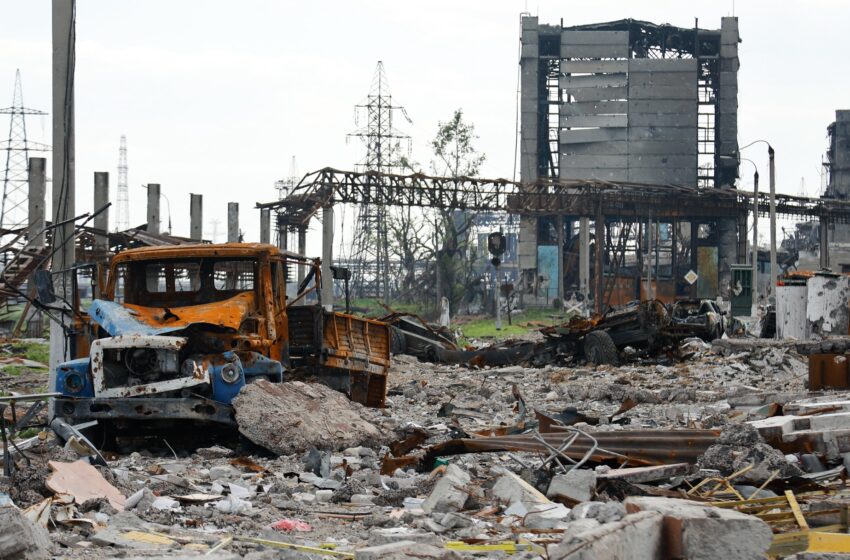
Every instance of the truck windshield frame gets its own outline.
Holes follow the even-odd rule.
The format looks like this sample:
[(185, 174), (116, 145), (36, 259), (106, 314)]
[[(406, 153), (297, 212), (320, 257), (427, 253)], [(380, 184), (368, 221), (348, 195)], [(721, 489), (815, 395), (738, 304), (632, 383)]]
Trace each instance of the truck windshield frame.
[(153, 307), (181, 307), (213, 303), (229, 299), (245, 292), (257, 293), (259, 285), (260, 263), (256, 257), (189, 257), (128, 261), (117, 264), (111, 272), (110, 293), (111, 299), (118, 302)]

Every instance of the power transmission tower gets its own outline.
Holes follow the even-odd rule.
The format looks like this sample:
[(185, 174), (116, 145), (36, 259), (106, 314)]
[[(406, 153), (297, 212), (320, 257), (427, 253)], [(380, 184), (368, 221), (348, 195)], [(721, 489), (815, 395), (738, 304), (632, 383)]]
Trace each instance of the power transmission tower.
[(130, 228), (129, 217), (129, 202), (128, 171), (126, 137), (123, 134), (120, 139), (117, 190), (117, 204), (116, 231), (125, 231)]
[[(7, 140), (0, 143), (1, 148), (6, 151), (6, 165), (3, 177), (3, 196), (0, 205), (0, 226), (3, 238), (11, 232), (26, 227), (28, 223), (28, 159), (30, 151), (50, 151), (49, 145), (28, 141), (26, 130), (26, 115), (47, 115), (45, 112), (24, 107), (20, 70), (16, 72), (12, 106), (0, 110), (0, 114), (10, 114), (9, 136)], [(23, 244), (22, 236), (19, 244)]]
[[(382, 61), (378, 61), (370, 91), (365, 101), (355, 107), (355, 125), (359, 127), (361, 118), (365, 115), (365, 124), (347, 136), (359, 138), (366, 145), (366, 156), (357, 166), (361, 171), (394, 172), (401, 170), (401, 143), (406, 142), (408, 154), (410, 150), (410, 137), (395, 129), (393, 123), (395, 112), (400, 112), (407, 122), (413, 124), (403, 106), (393, 105), (388, 83)], [(355, 229), (351, 256), (354, 292), (361, 297), (365, 295), (382, 295), (386, 304), (390, 301), (389, 279), (389, 250), (386, 209), (382, 206), (363, 204), (360, 208), (359, 217)], [(374, 184), (366, 183), (369, 189), (383, 188), (377, 180)], [(371, 280), (372, 287), (366, 283)]]
[[(275, 188), (278, 192), (278, 200), (283, 199), (287, 197), (298, 183), (300, 179), (296, 162), (296, 157), (292, 155), (287, 177), (283, 179), (275, 181)], [(278, 247), (285, 247), (289, 248), (287, 244), (281, 242), (280, 236), (289, 234), (284, 230), (279, 222), (276, 227), (275, 239)]]

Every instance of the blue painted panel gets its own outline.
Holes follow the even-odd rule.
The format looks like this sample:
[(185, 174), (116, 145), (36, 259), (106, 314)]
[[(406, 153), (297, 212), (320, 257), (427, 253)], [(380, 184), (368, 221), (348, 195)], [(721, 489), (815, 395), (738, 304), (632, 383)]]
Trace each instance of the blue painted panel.
[(548, 299), (556, 298), (558, 293), (558, 247), (550, 245), (538, 245), (537, 266), (538, 274), (543, 276), (547, 279)]

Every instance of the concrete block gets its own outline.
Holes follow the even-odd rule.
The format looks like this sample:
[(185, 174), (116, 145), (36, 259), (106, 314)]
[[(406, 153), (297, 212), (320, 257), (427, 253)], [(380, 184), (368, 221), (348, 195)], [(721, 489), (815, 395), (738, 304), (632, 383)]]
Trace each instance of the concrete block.
[(496, 498), (507, 504), (521, 503), (529, 509), (536, 504), (550, 504), (551, 502), (541, 493), (531, 485), (515, 474), (506, 470), (493, 487), (492, 492)]
[(725, 558), (748, 559), (760, 559), (765, 557), (773, 537), (770, 527), (763, 521), (755, 517), (735, 511), (712, 507), (695, 501), (653, 497), (629, 497), (624, 501), (628, 513), (647, 512), (655, 512), (663, 515), (663, 536), (666, 555), (673, 558), (686, 558), (696, 560)]
[(586, 469), (575, 469), (563, 474), (556, 475), (551, 481), (547, 493), (548, 498), (564, 500), (570, 503), (577, 503), (590, 501), (595, 494), (596, 484), (596, 472)]
[(564, 521), (570, 513), (570, 509), (561, 504), (540, 504), (535, 506), (527, 513), (523, 519), (523, 525), (528, 529), (536, 530), (541, 529), (550, 529), (562, 527)]
[(440, 540), (434, 533), (406, 527), (394, 527), (392, 528), (377, 528), (370, 531), (368, 542), (370, 546), (376, 546), (401, 542), (412, 542), (428, 544), (439, 544)]
[(464, 471), (456, 465), (452, 464), (447, 467), (444, 477), (437, 483), (429, 496), (422, 505), (422, 509), (427, 513), (456, 511), (462, 509), (469, 496), (466, 489), (471, 480), (469, 474)]
[(662, 514), (647, 511), (626, 516), (621, 521), (595, 526), (595, 521), (586, 519), (574, 522), (579, 524), (591, 526), (588, 530), (581, 532), (566, 531), (564, 540), (549, 550), (549, 560), (595, 560), (606, 559), (629, 560), (650, 560), (662, 558)]

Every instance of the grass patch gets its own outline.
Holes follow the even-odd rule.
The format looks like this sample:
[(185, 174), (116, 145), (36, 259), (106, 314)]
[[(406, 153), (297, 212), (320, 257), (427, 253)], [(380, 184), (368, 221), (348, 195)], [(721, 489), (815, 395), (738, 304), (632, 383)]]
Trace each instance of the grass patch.
[(27, 439), (38, 435), (42, 431), (41, 428), (33, 427), (29, 427), (16, 434), (16, 437), (20, 439)]
[(473, 317), (466, 320), (459, 316), (457, 324), (453, 327), (461, 333), (459, 343), (464, 346), (472, 339), (481, 339), (481, 338), (502, 340), (525, 334), (545, 326), (564, 323), (570, 317), (566, 314), (549, 309), (528, 309), (520, 313), (513, 315), (510, 326), (507, 321), (507, 317), (502, 317), (502, 330), (496, 330), (494, 317), (488, 316)]
[(13, 354), (22, 356), (27, 359), (40, 362), (45, 364), (49, 363), (49, 343), (31, 342), (26, 343), (17, 343), (13, 345), (12, 350)]
[[(388, 314), (387, 310), (381, 305), (382, 301), (374, 298), (357, 298), (351, 300), (350, 305), (354, 313), (363, 315), (369, 317), (381, 317)], [(422, 315), (424, 311), (424, 307), (420, 304), (409, 304), (397, 302), (389, 304), (391, 308), (396, 311)], [(335, 303), (335, 307), (344, 309), (345, 304), (344, 299), (338, 299)]]

